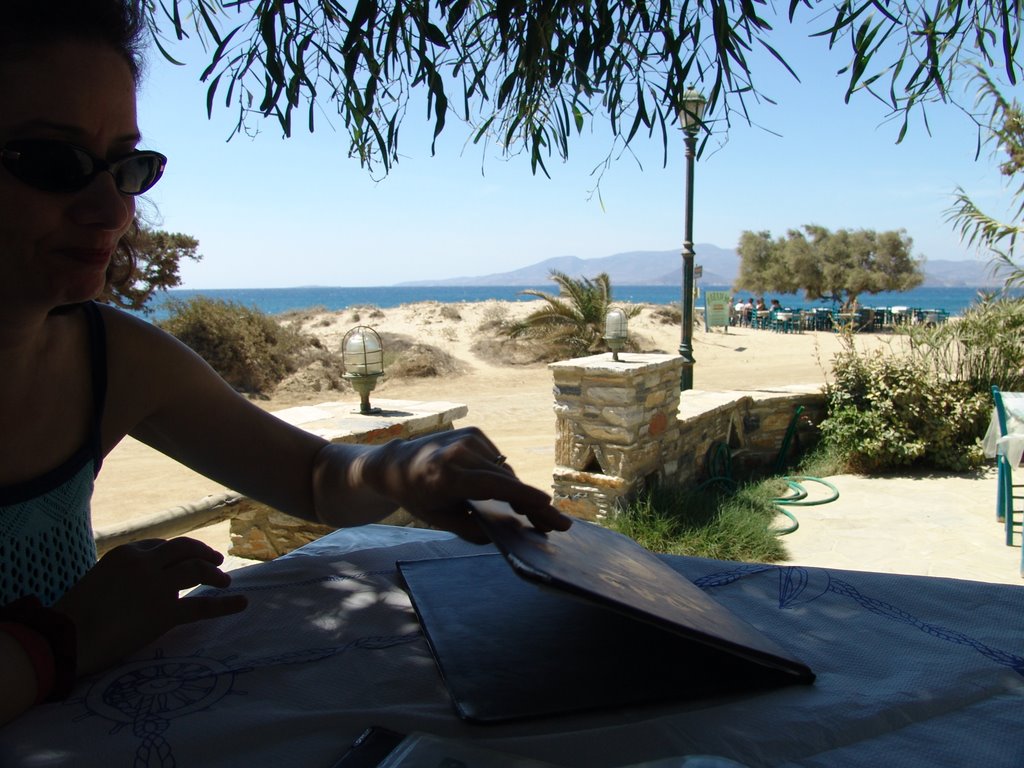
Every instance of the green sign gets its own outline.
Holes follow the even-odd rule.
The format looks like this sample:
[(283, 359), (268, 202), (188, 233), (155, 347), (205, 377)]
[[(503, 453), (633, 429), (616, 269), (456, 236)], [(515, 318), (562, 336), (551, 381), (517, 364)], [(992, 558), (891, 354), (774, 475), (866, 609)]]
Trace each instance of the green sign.
[(728, 331), (731, 303), (731, 294), (727, 291), (706, 291), (705, 296), (705, 325), (706, 329), (722, 325)]

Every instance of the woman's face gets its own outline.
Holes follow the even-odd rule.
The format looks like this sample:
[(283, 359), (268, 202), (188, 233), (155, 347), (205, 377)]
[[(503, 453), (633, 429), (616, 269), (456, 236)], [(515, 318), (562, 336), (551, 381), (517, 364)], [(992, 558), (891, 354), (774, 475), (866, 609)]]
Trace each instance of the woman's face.
[[(110, 173), (99, 173), (84, 189), (74, 192), (50, 192), (37, 189), (17, 179), (0, 163), (0, 300), (7, 306), (16, 305), (53, 307), (95, 298), (104, 288), (107, 267), (119, 240), (134, 219), (134, 198), (119, 192)], [(41, 46), (23, 57), (0, 60), (0, 149), (11, 140), (40, 139), (68, 141), (110, 162), (132, 151), (139, 139), (135, 103), (135, 84), (127, 62), (115, 51), (101, 44), (70, 41)]]

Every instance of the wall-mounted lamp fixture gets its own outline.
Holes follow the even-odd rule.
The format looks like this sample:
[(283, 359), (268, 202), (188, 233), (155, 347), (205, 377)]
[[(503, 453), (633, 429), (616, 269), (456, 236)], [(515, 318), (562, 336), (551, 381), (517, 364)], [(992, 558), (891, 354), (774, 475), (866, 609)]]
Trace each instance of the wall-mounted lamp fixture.
[(624, 309), (612, 306), (608, 309), (605, 319), (605, 332), (604, 339), (612, 352), (614, 361), (619, 361), (618, 352), (624, 348), (628, 335), (628, 316)]
[(378, 379), (383, 373), (383, 351), (381, 339), (378, 333), (368, 326), (358, 326), (346, 332), (342, 344), (342, 351), (344, 371), (343, 375), (360, 395), (360, 414), (380, 413), (380, 408), (371, 408), (369, 401), (369, 394), (375, 387)]

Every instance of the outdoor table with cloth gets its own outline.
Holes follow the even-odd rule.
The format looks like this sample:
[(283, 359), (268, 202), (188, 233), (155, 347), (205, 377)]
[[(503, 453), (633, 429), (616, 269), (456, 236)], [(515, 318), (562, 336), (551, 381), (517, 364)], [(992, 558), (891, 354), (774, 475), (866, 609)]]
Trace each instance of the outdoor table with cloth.
[[(935, 578), (670, 557), (665, 561), (717, 600), (806, 662), (818, 675), (815, 684), (493, 725), (474, 725), (458, 719), (396, 571), (395, 562), (492, 553), (442, 532), (379, 526), (338, 531), (277, 560), (234, 571), (231, 591), (248, 595), (250, 606), (241, 614), (178, 628), (106, 673), (81, 681), (66, 702), (40, 705), (0, 730), (0, 766), (331, 766), (366, 727), (377, 724), (403, 733), (426, 732), (564, 766), (593, 768), (628, 765), (670, 756), (720, 755), (750, 766), (976, 766), (1018, 768), (1024, 764), (1024, 587)], [(616, 658), (609, 657), (601, 675), (616, 675)]]

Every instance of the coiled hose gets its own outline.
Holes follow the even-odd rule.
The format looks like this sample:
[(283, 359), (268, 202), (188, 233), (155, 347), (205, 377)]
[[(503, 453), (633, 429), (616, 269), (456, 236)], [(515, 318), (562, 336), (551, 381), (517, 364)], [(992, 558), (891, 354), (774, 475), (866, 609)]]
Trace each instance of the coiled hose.
[[(771, 499), (780, 514), (791, 520), (791, 525), (772, 531), (777, 535), (785, 535), (795, 532), (799, 527), (799, 520), (784, 506), (815, 506), (830, 503), (839, 498), (839, 492), (835, 485), (824, 479), (807, 475), (784, 476), (780, 479), (784, 480), (791, 492), (788, 496)], [(723, 442), (715, 442), (709, 447), (705, 463), (710, 477), (698, 486), (700, 490), (715, 485), (721, 485), (734, 492), (738, 485), (732, 477), (731, 466), (731, 450), (728, 444)], [(796, 427), (804, 406), (798, 406), (789, 424), (775, 464), (776, 473), (784, 471), (789, 449), (796, 435)], [(831, 495), (825, 498), (808, 500), (808, 493), (803, 484), (809, 482), (818, 483), (825, 486), (831, 491)]]
[[(772, 500), (779, 512), (791, 521), (791, 525), (772, 531), (777, 535), (785, 535), (796, 531), (799, 527), (799, 522), (793, 513), (786, 509), (783, 505), (801, 506), (813, 506), (827, 504), (839, 498), (839, 492), (835, 485), (821, 478), (805, 475), (786, 476), (782, 478), (793, 492), (791, 495), (778, 498)], [(803, 482), (815, 482), (825, 486), (833, 493), (829, 497), (820, 499), (807, 500), (808, 492), (803, 486)]]

